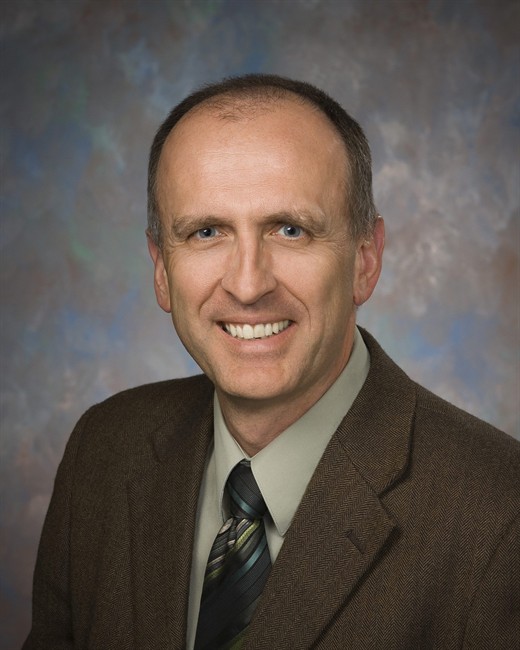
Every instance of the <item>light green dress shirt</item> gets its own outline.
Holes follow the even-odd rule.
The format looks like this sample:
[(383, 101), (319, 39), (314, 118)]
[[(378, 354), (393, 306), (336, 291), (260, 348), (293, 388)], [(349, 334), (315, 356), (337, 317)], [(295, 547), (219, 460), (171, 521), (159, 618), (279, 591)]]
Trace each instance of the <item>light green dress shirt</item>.
[(328, 443), (359, 392), (368, 374), (370, 362), (368, 350), (357, 328), (353, 349), (346, 367), (328, 391), (299, 419), (252, 458), (245, 453), (229, 432), (224, 420), (216, 394), (214, 398), (214, 443), (210, 450), (199, 496), (190, 586), (187, 637), (187, 649), (192, 650), (194, 643), (205, 570), (210, 550), (217, 533), (229, 515), (224, 492), (227, 479), (232, 469), (243, 459), (250, 460), (252, 470), (268, 509), (268, 513), (264, 519), (268, 544), (272, 562), (276, 559), (290, 525), (308, 484)]

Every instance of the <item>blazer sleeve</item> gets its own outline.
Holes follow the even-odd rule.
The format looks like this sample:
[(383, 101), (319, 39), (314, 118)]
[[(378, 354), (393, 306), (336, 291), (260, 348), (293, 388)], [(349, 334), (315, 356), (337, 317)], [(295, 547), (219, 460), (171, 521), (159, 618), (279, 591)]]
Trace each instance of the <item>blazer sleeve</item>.
[(518, 515), (501, 539), (489, 563), (472, 604), (463, 646), (464, 650), (510, 650), (519, 647), (520, 639), (520, 515)]
[(70, 590), (70, 534), (72, 519), (71, 505), (72, 491), (78, 448), (88, 417), (88, 411), (79, 421), (70, 438), (56, 476), (53, 493), (42, 531), (33, 581), (33, 597), (32, 626), (22, 650), (69, 650), (74, 648)]

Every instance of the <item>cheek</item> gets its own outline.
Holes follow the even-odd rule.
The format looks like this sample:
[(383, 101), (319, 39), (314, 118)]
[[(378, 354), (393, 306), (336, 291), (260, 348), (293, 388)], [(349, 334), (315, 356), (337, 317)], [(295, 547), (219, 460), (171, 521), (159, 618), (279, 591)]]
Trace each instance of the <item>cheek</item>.
[(172, 256), (168, 272), (172, 309), (177, 319), (182, 320), (190, 314), (197, 313), (205, 302), (210, 298), (219, 279), (218, 266), (215, 259), (207, 259), (200, 255), (180, 253)]
[(352, 293), (353, 260), (344, 255), (338, 255), (329, 250), (327, 254), (309, 254), (298, 256), (293, 256), (291, 260), (285, 259), (279, 267), (280, 271), (278, 277), (283, 278), (283, 283), (300, 298), (300, 300), (310, 308), (314, 305), (326, 308), (335, 305), (339, 302), (347, 300)]
[(350, 264), (343, 259), (343, 263), (336, 263), (323, 270), (322, 281), (317, 289), (316, 304), (318, 308), (317, 318), (323, 331), (323, 338), (343, 339), (349, 327), (354, 309), (353, 294), (353, 271)]

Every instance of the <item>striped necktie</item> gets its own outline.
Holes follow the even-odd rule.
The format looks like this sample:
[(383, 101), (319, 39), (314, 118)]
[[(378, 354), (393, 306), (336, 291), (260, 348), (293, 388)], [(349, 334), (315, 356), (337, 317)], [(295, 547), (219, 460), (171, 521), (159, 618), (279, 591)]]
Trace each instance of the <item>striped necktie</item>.
[(243, 460), (231, 472), (226, 485), (231, 516), (219, 531), (210, 552), (204, 580), (195, 645), (195, 650), (235, 650), (241, 647), (248, 626), (269, 574), (271, 563), (263, 518), (267, 509), (248, 462)]

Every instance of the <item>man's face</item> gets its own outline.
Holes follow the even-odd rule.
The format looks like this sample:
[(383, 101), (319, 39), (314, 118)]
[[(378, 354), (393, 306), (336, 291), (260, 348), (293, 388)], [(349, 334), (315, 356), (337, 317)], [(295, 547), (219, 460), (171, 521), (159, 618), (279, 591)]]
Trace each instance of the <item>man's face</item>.
[(369, 251), (375, 260), (373, 243), (357, 244), (350, 239), (344, 206), (345, 148), (325, 117), (303, 104), (285, 101), (236, 120), (222, 119), (206, 108), (187, 115), (170, 134), (162, 152), (158, 173), (158, 199), (162, 215), (163, 251), (149, 243), (155, 266), (155, 287), (160, 306), (171, 313), (174, 326), (186, 348), (215, 385), (221, 400), (238, 400), (258, 406), (282, 403), (303, 413), (329, 388), (344, 367), (351, 351), (355, 322), (355, 306), (368, 298), (375, 283), (367, 287), (364, 259)]

